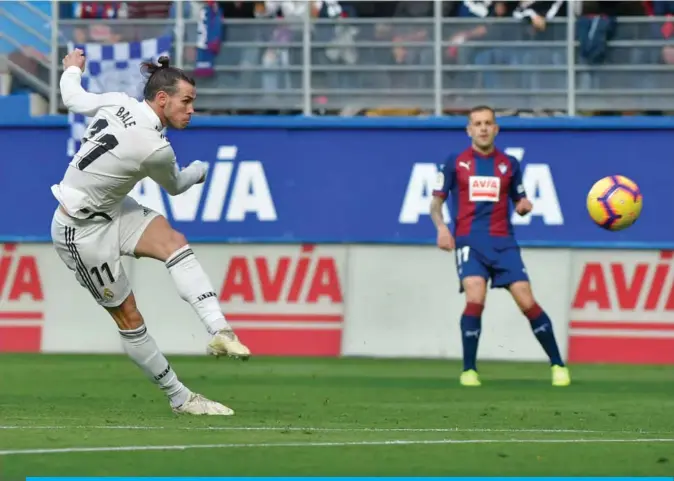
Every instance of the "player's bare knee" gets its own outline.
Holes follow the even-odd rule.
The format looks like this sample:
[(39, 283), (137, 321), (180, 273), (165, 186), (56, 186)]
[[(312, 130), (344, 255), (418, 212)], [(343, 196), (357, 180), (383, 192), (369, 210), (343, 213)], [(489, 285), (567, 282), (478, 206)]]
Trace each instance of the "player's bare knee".
[(467, 303), (484, 305), (486, 298), (486, 283), (484, 279), (478, 278), (466, 278), (463, 282), (463, 286), (465, 293)]
[(169, 243), (168, 250), (170, 250), (170, 254), (182, 248), (188, 244), (186, 237), (180, 232), (173, 229), (169, 238)]
[(536, 304), (529, 282), (516, 282), (511, 285), (509, 289), (516, 303), (521, 311), (525, 313), (534, 307)]

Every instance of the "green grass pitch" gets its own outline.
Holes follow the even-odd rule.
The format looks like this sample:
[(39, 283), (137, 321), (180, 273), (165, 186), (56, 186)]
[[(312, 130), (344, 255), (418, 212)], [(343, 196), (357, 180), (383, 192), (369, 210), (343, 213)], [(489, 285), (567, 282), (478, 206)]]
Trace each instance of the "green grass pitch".
[(0, 480), (21, 479), (26, 476), (106, 475), (111, 476), (335, 476), (339, 475), (390, 476), (575, 476), (674, 476), (674, 377), (671, 367), (631, 366), (570, 366), (574, 384), (566, 388), (552, 388), (548, 366), (538, 363), (481, 363), (483, 387), (463, 388), (458, 385), (458, 362), (409, 360), (255, 358), (246, 363), (202, 357), (170, 357), (170, 361), (183, 381), (193, 390), (231, 406), (237, 413), (233, 418), (173, 416), (162, 394), (123, 356), (2, 355), (0, 363)]

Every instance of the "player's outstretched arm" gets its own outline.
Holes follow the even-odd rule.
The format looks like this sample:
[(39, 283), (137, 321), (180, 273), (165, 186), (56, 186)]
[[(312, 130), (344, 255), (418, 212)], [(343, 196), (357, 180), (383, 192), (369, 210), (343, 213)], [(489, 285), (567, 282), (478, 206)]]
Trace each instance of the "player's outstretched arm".
[(60, 88), (61, 94), (64, 104), (69, 111), (89, 116), (93, 116), (102, 107), (110, 105), (121, 104), (125, 102), (128, 97), (124, 94), (115, 92), (100, 94), (96, 94), (85, 91), (81, 84), (81, 77), (84, 70), (85, 62), (85, 58), (81, 50), (76, 49), (64, 57), (63, 62), (64, 71), (60, 80)]
[(156, 150), (143, 162), (143, 166), (147, 175), (164, 188), (170, 196), (178, 195), (186, 191), (195, 184), (204, 182), (208, 166), (205, 162), (193, 161), (189, 166), (182, 170), (178, 168), (175, 154), (171, 146), (167, 144)]

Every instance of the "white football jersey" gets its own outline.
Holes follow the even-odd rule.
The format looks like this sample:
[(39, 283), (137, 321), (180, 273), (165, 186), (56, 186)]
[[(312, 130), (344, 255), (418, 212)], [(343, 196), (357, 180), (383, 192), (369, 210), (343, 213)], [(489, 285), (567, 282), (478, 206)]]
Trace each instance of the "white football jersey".
[(60, 85), (63, 102), (70, 111), (93, 117), (82, 139), (81, 147), (72, 159), (61, 182), (51, 187), (53, 194), (69, 215), (79, 218), (87, 218), (93, 213), (103, 213), (115, 210), (134, 187), (137, 182), (146, 177), (152, 178), (172, 196), (186, 191), (206, 174), (206, 164), (197, 161), (181, 171), (177, 167), (176, 156), (164, 133), (159, 117), (145, 101), (139, 101), (123, 93), (115, 92), (100, 94), (87, 93), (81, 86), (81, 69), (69, 66), (62, 75)]

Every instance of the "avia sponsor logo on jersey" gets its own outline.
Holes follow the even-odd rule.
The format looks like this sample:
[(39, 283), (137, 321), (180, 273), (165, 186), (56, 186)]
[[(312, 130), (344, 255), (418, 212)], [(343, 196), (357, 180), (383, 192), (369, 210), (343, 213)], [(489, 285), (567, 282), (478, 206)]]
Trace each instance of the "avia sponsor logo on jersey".
[(130, 195), (143, 205), (155, 210), (171, 220), (181, 222), (240, 222), (251, 216), (262, 222), (272, 222), (278, 219), (276, 208), (262, 162), (255, 160), (244, 160), (235, 162), (238, 152), (237, 147), (223, 145), (218, 148), (215, 162), (211, 162), (206, 182), (202, 184), (196, 184), (186, 192), (177, 196), (163, 195), (160, 187), (151, 178), (145, 178), (135, 186)]
[(670, 251), (613, 251), (605, 252), (578, 253), (576, 258), (574, 284), (575, 288), (571, 308), (569, 361), (583, 362), (649, 363), (674, 364), (674, 268), (674, 253)]
[(16, 244), (0, 244), (0, 352), (40, 352), (41, 347), (42, 329), (44, 318), (44, 295), (43, 286), (36, 257)]
[[(529, 198), (533, 204), (533, 211), (528, 215), (521, 217), (514, 213), (511, 218), (512, 225), (529, 225), (534, 217), (538, 217), (547, 225), (564, 225), (564, 218), (552, 175), (548, 165), (528, 163), (523, 170), (523, 184)], [(433, 188), (437, 185), (438, 173), (445, 166), (432, 163), (415, 163), (412, 168), (399, 216), (399, 223), (404, 224), (415, 224), (419, 222), (421, 216), (429, 216)], [(483, 181), (475, 184), (476, 190), (471, 182), (471, 200), (476, 201), (494, 200), (484, 197), (494, 190), (487, 192), (486, 187), (491, 187), (485, 184), (485, 179), (493, 179), (490, 177), (479, 177)], [(505, 153), (512, 156), (520, 162), (524, 159), (525, 149), (517, 147), (505, 148)], [(443, 215), (445, 222), (449, 223), (450, 217), (448, 206), (446, 202), (443, 206)], [(481, 197), (477, 198), (473, 195), (474, 190)]]
[(345, 248), (302, 245), (301, 248), (278, 246), (240, 249), (241, 254), (229, 255), (219, 296), (224, 312), (243, 340), (249, 344), (253, 352), (265, 355), (299, 355), (338, 356), (341, 351), (341, 333), (344, 314), (342, 280), (346, 259)]
[(473, 202), (498, 202), (500, 190), (500, 178), (489, 176), (469, 176), (469, 199)]

